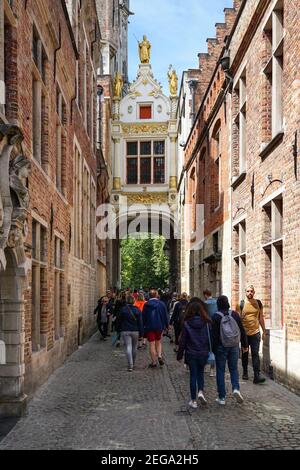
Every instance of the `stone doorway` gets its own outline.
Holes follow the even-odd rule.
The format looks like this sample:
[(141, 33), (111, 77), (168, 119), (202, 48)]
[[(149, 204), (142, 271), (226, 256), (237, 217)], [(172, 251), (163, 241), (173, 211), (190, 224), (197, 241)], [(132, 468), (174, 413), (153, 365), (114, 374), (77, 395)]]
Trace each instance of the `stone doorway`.
[(26, 397), (24, 393), (24, 379), (25, 371), (24, 348), (25, 341), (24, 320), (24, 298), (23, 289), (25, 278), (25, 269), (19, 265), (17, 253), (12, 248), (5, 248), (5, 254), (7, 262), (6, 269), (0, 272), (0, 340), (4, 343), (6, 364), (0, 364), (0, 417), (11, 416), (20, 416), (24, 414), (26, 403)]

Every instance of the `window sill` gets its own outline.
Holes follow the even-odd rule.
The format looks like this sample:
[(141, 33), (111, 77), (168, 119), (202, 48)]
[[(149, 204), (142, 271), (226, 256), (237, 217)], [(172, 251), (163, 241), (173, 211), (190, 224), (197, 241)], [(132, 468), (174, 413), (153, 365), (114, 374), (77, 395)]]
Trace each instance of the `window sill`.
[(247, 175), (246, 171), (242, 172), (232, 183), (231, 186), (233, 190), (237, 189), (238, 186), (246, 179), (246, 175)]
[(260, 155), (261, 159), (263, 160), (269, 155), (270, 155), (275, 148), (280, 145), (283, 139), (284, 135), (284, 131), (281, 131), (277, 133), (272, 139), (264, 148), (261, 152)]

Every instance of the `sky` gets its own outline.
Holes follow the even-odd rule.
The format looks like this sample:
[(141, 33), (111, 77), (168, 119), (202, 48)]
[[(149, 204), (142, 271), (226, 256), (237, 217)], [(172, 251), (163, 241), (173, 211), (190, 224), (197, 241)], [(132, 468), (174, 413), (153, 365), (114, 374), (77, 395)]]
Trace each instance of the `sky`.
[(151, 56), (151, 63), (155, 78), (162, 83), (165, 93), (169, 94), (167, 74), (170, 63), (176, 69), (180, 83), (183, 70), (198, 67), (198, 53), (207, 51), (206, 38), (215, 36), (215, 23), (224, 21), (224, 7), (232, 7), (233, 0), (130, 0), (130, 10), (136, 14), (130, 17), (129, 34), (129, 81), (135, 80), (139, 62), (137, 39), (141, 40), (145, 33), (152, 45)]

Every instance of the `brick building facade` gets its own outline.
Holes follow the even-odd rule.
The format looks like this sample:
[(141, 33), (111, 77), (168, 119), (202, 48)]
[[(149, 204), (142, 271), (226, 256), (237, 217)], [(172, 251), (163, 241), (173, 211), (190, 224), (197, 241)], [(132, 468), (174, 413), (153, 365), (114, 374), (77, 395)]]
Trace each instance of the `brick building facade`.
[[(185, 126), (184, 122), (188, 119), (190, 128), (188, 135), (181, 144), (184, 148), (184, 165), (181, 169), (180, 182), (185, 181), (181, 207), (184, 207), (181, 218), (183, 227), (182, 234), (187, 233), (184, 221), (190, 219), (188, 239), (184, 236), (182, 240), (181, 258), (185, 274), (185, 282), (182, 287), (192, 295), (201, 296), (204, 289), (210, 288), (215, 296), (223, 292), (230, 294), (231, 288), (231, 253), (230, 249), (231, 237), (230, 206), (231, 195), (230, 186), (230, 168), (229, 164), (230, 144), (228, 137), (228, 122), (230, 118), (230, 103), (228, 97), (228, 91), (230, 83), (222, 68), (220, 60), (224, 52), (224, 40), (231, 30), (239, 8), (239, 2), (234, 2), (234, 8), (225, 8), (225, 22), (216, 24), (216, 38), (207, 39), (208, 48), (207, 52), (199, 54), (199, 69), (186, 72), (191, 90), (189, 110), (183, 114), (179, 105), (178, 112), (179, 131)], [(197, 205), (204, 208), (196, 210)]]
[(300, 344), (299, 309), (300, 301), (299, 286), (300, 276), (299, 272), (300, 252), (299, 225), (297, 220), (300, 204), (299, 167), (299, 126), (300, 84), (299, 69), (300, 63), (299, 0), (283, 1), (271, 1), (261, 0), (243, 2), (239, 19), (228, 43), (231, 66), (229, 72), (233, 78), (232, 109), (232, 190), (233, 258), (233, 303), (239, 299), (246, 283), (250, 282), (256, 286), (257, 296), (263, 301), (269, 334), (268, 341), (264, 344), (263, 357), (266, 371), (296, 389), (300, 389), (300, 370), (299, 366)]
[[(4, 82), (4, 99), (1, 106), (1, 162), (10, 154), (10, 178), (11, 202), (5, 190), (9, 174), (1, 171), (0, 196), (2, 265), (0, 271), (0, 339), (6, 344), (6, 364), (0, 366), (0, 414), (20, 413), (26, 401), (26, 394), (31, 394), (95, 328), (93, 311), (97, 298), (96, 246), (95, 239), (97, 177), (97, 131), (96, 127), (97, 97), (97, 74), (101, 54), (100, 31), (96, 7), (94, 0), (82, 2), (68, 0), (12, 1), (2, 0), (0, 6), (0, 58), (0, 77)], [(11, 222), (8, 217), (10, 204), (17, 214), (21, 207), (25, 217), (16, 217), (18, 224), (13, 234), (14, 214)], [(22, 168), (31, 169), (26, 183)], [(4, 234), (7, 222), (11, 230), (9, 237)], [(17, 140), (12, 137), (16, 132), (19, 136)]]
[(209, 85), (206, 89), (185, 149), (186, 200), (194, 206), (196, 202), (205, 203), (204, 239), (197, 249), (187, 254), (190, 258), (190, 293), (200, 295), (203, 288), (210, 287), (214, 294), (224, 293), (230, 296), (234, 307), (243, 296), (246, 283), (255, 284), (257, 298), (262, 299), (269, 334), (261, 351), (266, 372), (296, 390), (300, 390), (300, 370), (299, 365), (300, 343), (299, 312), (300, 299), (298, 290), (300, 246), (297, 216), (300, 204), (299, 191), (299, 103), (300, 99), (299, 60), (300, 41), (299, 28), (299, 1), (267, 0), (234, 1), (233, 9), (225, 9), (226, 25), (217, 25), (217, 38), (209, 41), (208, 56), (200, 55), (200, 60), (206, 60), (208, 66), (202, 64), (201, 73), (210, 75)]

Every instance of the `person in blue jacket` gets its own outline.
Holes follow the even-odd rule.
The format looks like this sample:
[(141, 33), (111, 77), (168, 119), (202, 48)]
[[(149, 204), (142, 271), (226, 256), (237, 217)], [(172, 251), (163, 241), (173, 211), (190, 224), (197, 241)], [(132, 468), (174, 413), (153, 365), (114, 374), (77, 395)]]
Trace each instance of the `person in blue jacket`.
[(169, 318), (167, 309), (165, 304), (158, 299), (158, 290), (152, 289), (149, 294), (150, 300), (145, 305), (143, 309), (143, 321), (145, 336), (150, 344), (150, 350), (151, 362), (148, 368), (157, 368), (157, 359), (161, 367), (165, 364), (162, 355), (162, 335), (165, 329), (169, 329)]
[(135, 300), (134, 296), (127, 296), (126, 302), (122, 307), (120, 312), (117, 318), (117, 322), (116, 327), (117, 331), (121, 333), (121, 338), (123, 341), (128, 363), (128, 371), (132, 372), (135, 364), (137, 352), (138, 343), (139, 339), (143, 337), (143, 330), (142, 313), (138, 308), (134, 306)]
[(204, 371), (208, 358), (210, 350), (211, 332), (211, 320), (206, 310), (204, 303), (199, 299), (190, 302), (186, 308), (185, 319), (179, 343), (179, 349), (176, 360), (181, 361), (185, 354), (185, 362), (189, 365), (190, 373), (190, 384), (191, 400), (188, 405), (192, 408), (197, 408), (197, 385), (198, 387), (198, 399), (202, 405), (207, 403), (204, 393)]

